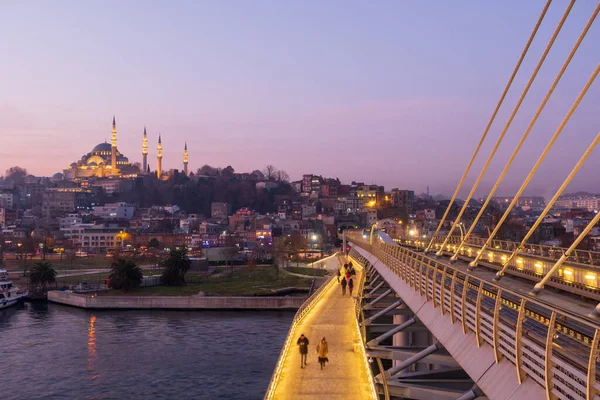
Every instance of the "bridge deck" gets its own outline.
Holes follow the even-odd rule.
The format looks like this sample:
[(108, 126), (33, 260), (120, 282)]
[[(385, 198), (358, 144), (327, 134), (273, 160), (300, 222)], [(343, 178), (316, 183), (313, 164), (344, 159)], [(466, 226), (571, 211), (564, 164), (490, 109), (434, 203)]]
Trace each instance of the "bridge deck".
[[(357, 399), (371, 399), (371, 392), (368, 372), (361, 353), (358, 349), (360, 342), (354, 310), (354, 301), (348, 295), (342, 296), (340, 285), (335, 284), (328, 289), (321, 299), (299, 324), (293, 333), (294, 341), (286, 356), (274, 397), (276, 399)], [(326, 337), (329, 344), (329, 362), (322, 371), (317, 360), (316, 348), (322, 337)], [(300, 369), (300, 354), (295, 342), (302, 332), (309, 340), (308, 366)], [(362, 271), (358, 270), (354, 282), (359, 282)], [(356, 296), (357, 283), (353, 291)]]

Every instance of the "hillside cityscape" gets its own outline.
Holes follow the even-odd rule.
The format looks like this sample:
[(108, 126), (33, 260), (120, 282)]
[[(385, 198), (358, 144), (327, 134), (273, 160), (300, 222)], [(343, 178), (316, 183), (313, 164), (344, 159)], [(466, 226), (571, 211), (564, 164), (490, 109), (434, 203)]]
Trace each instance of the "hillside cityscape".
[[(409, 188), (390, 188), (362, 182), (342, 182), (337, 178), (307, 172), (300, 180), (291, 180), (286, 172), (271, 165), (249, 172), (237, 172), (230, 166), (219, 168), (205, 165), (193, 172), (188, 171), (188, 152), (186, 143), (182, 155), (182, 170), (161, 170), (162, 146), (158, 138), (156, 169), (152, 171), (147, 159), (148, 147), (146, 128), (142, 137), (142, 162), (132, 162), (118, 151), (116, 123), (113, 117), (112, 144), (100, 143), (78, 161), (50, 177), (35, 177), (19, 166), (11, 167), (0, 180), (0, 259), (4, 251), (35, 255), (52, 253), (79, 254), (105, 254), (115, 251), (138, 251), (149, 246), (166, 250), (184, 246), (201, 254), (202, 249), (217, 248), (222, 250), (204, 252), (208, 258), (223, 261), (227, 258), (265, 258), (276, 243), (285, 248), (294, 248), (295, 253), (305, 250), (329, 251), (339, 244), (340, 227), (369, 228), (379, 221), (393, 238), (433, 235), (449, 202), (443, 195), (416, 194)], [(562, 196), (529, 243), (567, 247), (600, 209), (600, 196), (584, 192)], [(544, 197), (519, 197), (516, 207), (495, 238), (519, 242), (545, 206)], [(484, 237), (495, 225), (512, 197), (495, 197), (473, 230), (472, 237)], [(484, 199), (472, 199), (461, 221), (468, 226), (480, 209)], [(446, 234), (463, 203), (457, 199), (439, 233)], [(595, 229), (579, 248), (595, 250), (599, 232)]]

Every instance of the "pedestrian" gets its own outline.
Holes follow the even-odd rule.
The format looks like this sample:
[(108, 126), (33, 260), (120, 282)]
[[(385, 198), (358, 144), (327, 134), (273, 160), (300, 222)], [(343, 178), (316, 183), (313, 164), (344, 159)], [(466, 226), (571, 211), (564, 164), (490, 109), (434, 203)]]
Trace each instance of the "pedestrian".
[(339, 269), (338, 267), (337, 274), (337, 279), (338, 283), (340, 283), (341, 271), (340, 267)]
[(348, 287), (349, 295), (352, 296), (352, 294), (354, 283), (352, 278), (350, 278), (348, 282)]
[(303, 334), (302, 333), (297, 342), (298, 347), (299, 345), (299, 350), (301, 357), (301, 368), (305, 368), (303, 367), (307, 365), (307, 358), (309, 341), (307, 337)]
[(326, 362), (328, 362), (328, 344), (325, 337), (323, 337), (321, 341), (317, 347), (317, 351), (318, 359), (322, 370), (324, 367)]
[(346, 293), (346, 287), (347, 283), (346, 279), (342, 279), (341, 282), (342, 291), (342, 295), (345, 295)]

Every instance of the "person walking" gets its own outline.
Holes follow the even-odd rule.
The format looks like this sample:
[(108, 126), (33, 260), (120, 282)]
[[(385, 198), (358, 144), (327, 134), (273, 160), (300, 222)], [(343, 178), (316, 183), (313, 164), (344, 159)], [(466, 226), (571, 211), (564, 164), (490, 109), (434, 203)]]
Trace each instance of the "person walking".
[(301, 335), (297, 341), (297, 345), (299, 346), (299, 350), (301, 357), (301, 368), (305, 368), (303, 367), (307, 365), (307, 358), (309, 341), (307, 337), (303, 334), (301, 334)]
[(346, 294), (346, 290), (347, 280), (344, 278), (343, 277), (340, 283), (342, 288), (342, 295), (344, 295)]
[(323, 369), (325, 365), (325, 363), (329, 361), (328, 358), (328, 344), (325, 337), (323, 337), (321, 341), (317, 347), (317, 350), (318, 360), (322, 370)]
[(337, 279), (338, 283), (340, 283), (341, 271), (338, 267), (337, 275)]
[(352, 278), (351, 277), (348, 281), (348, 287), (349, 295), (352, 296), (353, 289), (354, 283)]

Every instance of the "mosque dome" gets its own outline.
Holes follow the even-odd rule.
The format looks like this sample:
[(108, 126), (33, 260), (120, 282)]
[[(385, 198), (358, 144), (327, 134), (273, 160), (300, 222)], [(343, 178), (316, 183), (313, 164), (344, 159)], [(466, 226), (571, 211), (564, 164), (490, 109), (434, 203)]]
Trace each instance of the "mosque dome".
[(109, 151), (111, 151), (111, 144), (104, 142), (106, 143), (101, 143), (97, 145), (93, 148), (92, 152)]

